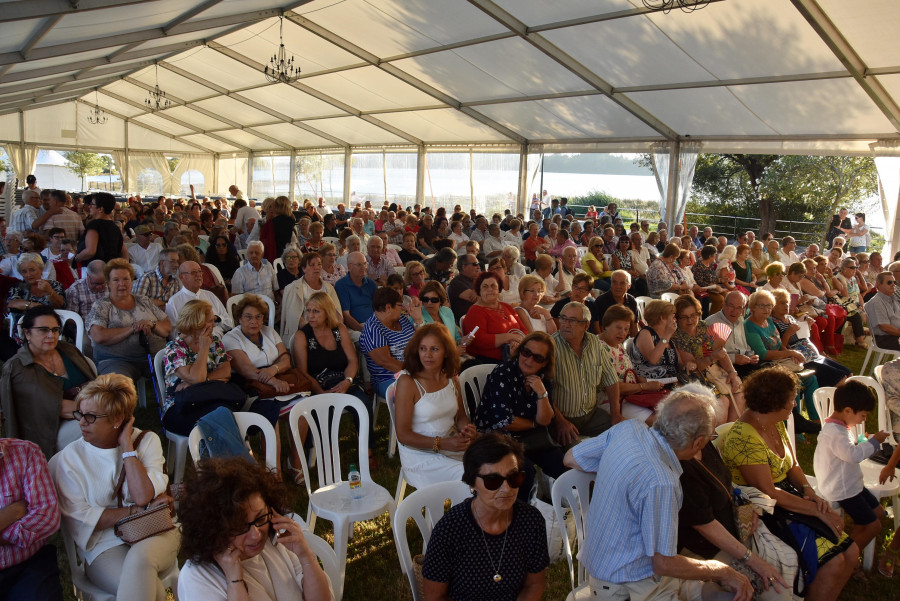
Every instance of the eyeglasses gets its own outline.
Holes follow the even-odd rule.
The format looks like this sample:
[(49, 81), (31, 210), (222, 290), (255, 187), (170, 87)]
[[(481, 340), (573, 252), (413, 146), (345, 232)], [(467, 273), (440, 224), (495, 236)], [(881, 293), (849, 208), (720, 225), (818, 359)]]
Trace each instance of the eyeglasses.
[(518, 489), (523, 485), (525, 478), (525, 472), (521, 470), (505, 476), (498, 474), (477, 474), (477, 478), (481, 478), (486, 489), (492, 491), (498, 490), (506, 481), (511, 489)]
[(436, 304), (441, 302), (440, 298), (438, 297), (434, 297), (429, 296), (425, 297), (422, 297), (421, 300), (424, 303), (432, 303)]
[(273, 515), (272, 511), (268, 511), (268, 512), (258, 517), (254, 520), (246, 523), (246, 528), (241, 531), (239, 530), (234, 533), (237, 535), (241, 535), (249, 532), (250, 528), (255, 526), (257, 529), (261, 529), (269, 524)]
[(894, 280), (889, 280), (884, 283), (887, 285), (895, 285), (898, 283)]
[(591, 291), (592, 288), (588, 287), (580, 286), (575, 286), (574, 288), (573, 286), (573, 291), (578, 291), (586, 293)]
[(528, 347), (523, 347), (520, 352), (521, 356), (522, 356), (528, 359), (532, 359), (536, 362), (542, 364), (546, 363), (548, 361), (548, 357), (534, 352), (527, 348)]
[(80, 421), (83, 419), (86, 423), (91, 424), (95, 423), (98, 418), (108, 417), (108, 414), (102, 414), (84, 413), (80, 411), (76, 410), (72, 412), (73, 416), (76, 421)]
[(29, 329), (33, 332), (37, 332), (38, 335), (42, 336), (46, 336), (50, 334), (57, 336), (60, 334), (62, 327), (33, 327)]
[(566, 316), (560, 316), (559, 318), (560, 322), (570, 324), (580, 324), (587, 323), (587, 320), (568, 317)]
[(692, 321), (696, 319), (699, 319), (699, 315), (696, 313), (688, 315), (682, 315), (677, 318), (683, 320), (688, 320)]
[(774, 306), (771, 304), (758, 304), (754, 307), (761, 309), (767, 310), (771, 310)]
[(251, 315), (253, 314), (243, 314), (240, 319), (243, 319), (251, 321), (260, 321), (265, 317), (261, 314)]
[(719, 436), (719, 434), (717, 433), (713, 433), (709, 434), (705, 434), (700, 436), (706, 436), (710, 438), (710, 440), (716, 440)]
[(528, 289), (524, 291), (524, 292), (532, 294), (537, 294), (539, 295), (543, 293), (543, 289)]

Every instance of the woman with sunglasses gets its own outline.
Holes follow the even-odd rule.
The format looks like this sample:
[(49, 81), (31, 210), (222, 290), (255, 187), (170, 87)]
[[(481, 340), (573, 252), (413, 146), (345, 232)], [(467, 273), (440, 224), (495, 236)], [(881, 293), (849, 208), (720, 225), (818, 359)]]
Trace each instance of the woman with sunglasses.
[(447, 328), (456, 345), (457, 353), (461, 355), (466, 353), (466, 346), (462, 341), (462, 337), (449, 304), (447, 293), (442, 285), (435, 281), (427, 281), (419, 292), (418, 297), (421, 302), (423, 323), (443, 323)]
[(60, 340), (62, 321), (53, 308), (39, 304), (28, 309), (20, 321), (24, 342), (17, 354), (5, 363), (0, 381), (0, 408), (4, 417), (7, 437), (32, 441), (39, 445), (48, 459), (67, 445), (82, 436), (77, 422), (73, 418), (76, 396), (82, 385), (96, 378), (93, 367), (74, 345)]
[(418, 261), (411, 261), (406, 264), (406, 268), (404, 276), (404, 281), (406, 288), (406, 293), (411, 297), (420, 296), (420, 292), (426, 284), (426, 270), (423, 264)]
[(178, 515), (183, 535), (180, 555), (188, 558), (179, 576), (178, 595), (179, 599), (200, 599), (211, 601), (229, 601), (249, 599), (264, 601), (286, 600), (323, 600), (332, 598), (328, 580), (307, 543), (300, 524), (285, 516), (291, 509), (286, 488), (277, 476), (258, 463), (239, 458), (205, 459), (187, 475), (179, 498)]
[[(63, 527), (74, 542), (84, 562), (85, 575), (95, 586), (121, 600), (165, 601), (167, 592), (158, 576), (175, 566), (180, 535), (177, 528), (149, 537), (130, 545), (122, 541), (113, 530), (117, 522), (139, 512), (147, 505), (151, 508), (169, 504), (173, 500), (165, 493), (168, 484), (160, 439), (155, 433), (134, 428), (134, 410), (138, 399), (133, 382), (121, 374), (106, 374), (85, 385), (76, 398), (77, 409), (72, 413), (80, 426), (82, 437), (66, 447), (56, 456), (51, 470), (58, 495)], [(123, 473), (122, 506), (118, 502), (116, 487)]]
[(835, 287), (840, 291), (836, 301), (848, 311), (846, 320), (850, 322), (857, 347), (868, 349), (863, 323), (863, 309), (864, 303), (858, 280), (856, 276), (858, 265), (855, 258), (849, 256), (841, 261), (840, 270), (834, 277)]
[(593, 278), (595, 286), (599, 289), (604, 289), (603, 284), (606, 284), (605, 289), (609, 289), (609, 279), (612, 274), (603, 252), (603, 246), (604, 242), (602, 237), (596, 236), (589, 241), (588, 250), (581, 259), (581, 266), (584, 271)]
[[(550, 433), (549, 426), (555, 413), (549, 397), (552, 388), (549, 383), (555, 372), (555, 345), (551, 337), (544, 332), (534, 332), (525, 337), (509, 359), (499, 364), (488, 377), (482, 392), (482, 399), (477, 409), (473, 420), (479, 432), (500, 431), (510, 435), (524, 445), (527, 461), (541, 467), (545, 474), (554, 479), (567, 470), (563, 463), (563, 452)], [(530, 485), (521, 493), (527, 496)]]
[(524, 458), (521, 444), (496, 432), (479, 437), (468, 446), (463, 458), (463, 481), (471, 487), (474, 496), (451, 508), (436, 524), (429, 541), (423, 567), (425, 599), (491, 599), (497, 601), (536, 601), (541, 599), (546, 583), (545, 569), (549, 564), (545, 524), (539, 510), (516, 498), (525, 486)]

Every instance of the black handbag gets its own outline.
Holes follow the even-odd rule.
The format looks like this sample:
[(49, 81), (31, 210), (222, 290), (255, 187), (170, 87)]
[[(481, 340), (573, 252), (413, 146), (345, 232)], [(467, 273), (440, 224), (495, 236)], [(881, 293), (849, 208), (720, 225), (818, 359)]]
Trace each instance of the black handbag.
[(233, 411), (239, 411), (244, 405), (247, 400), (248, 396), (238, 385), (229, 382), (213, 381), (208, 381), (192, 385), (182, 390), (175, 392), (173, 396), (175, 404), (193, 409), (212, 402), (225, 406)]
[(315, 376), (316, 380), (322, 389), (327, 391), (333, 388), (346, 379), (346, 376), (343, 371), (334, 370), (329, 368), (325, 368)]

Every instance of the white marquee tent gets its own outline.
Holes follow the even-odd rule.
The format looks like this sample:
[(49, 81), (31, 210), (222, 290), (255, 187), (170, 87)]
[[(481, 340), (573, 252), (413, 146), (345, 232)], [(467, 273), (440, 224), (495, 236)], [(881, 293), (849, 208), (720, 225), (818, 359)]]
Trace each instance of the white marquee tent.
[[(291, 174), (302, 156), (342, 156), (343, 198), (349, 198), (353, 157), (367, 153), (409, 153), (415, 158), (416, 198), (423, 197), (427, 157), (435, 152), (506, 153), (518, 155), (518, 199), (523, 203), (534, 156), (554, 152), (649, 152), (653, 155), (665, 216), (673, 222), (684, 209), (697, 152), (722, 152), (875, 155), (882, 184), (889, 240), (897, 247), (897, 200), (900, 189), (900, 87), (900, 3), (895, 0), (721, 0), (693, 13), (650, 11), (638, 0), (82, 0), (0, 0), (0, 139), (20, 178), (34, 167), (38, 148), (75, 148), (112, 153), (131, 190), (144, 170), (159, 172), (166, 190), (174, 190), (185, 171), (202, 173), (206, 192), (222, 192), (232, 182), (252, 189), (253, 159), (262, 156), (289, 157)], [(269, 84), (262, 70), (278, 47), (279, 17), (283, 15), (285, 46), (303, 68), (299, 81)], [(157, 83), (171, 101), (170, 109), (152, 111), (143, 103)], [(96, 100), (110, 118), (103, 126), (87, 120)], [(174, 174), (164, 165), (167, 156), (183, 157)]]

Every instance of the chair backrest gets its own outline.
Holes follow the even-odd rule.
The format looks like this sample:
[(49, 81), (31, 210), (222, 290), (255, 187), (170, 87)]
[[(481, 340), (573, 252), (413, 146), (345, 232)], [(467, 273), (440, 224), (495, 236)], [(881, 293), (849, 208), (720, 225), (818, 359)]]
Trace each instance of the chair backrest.
[(726, 436), (730, 431), (735, 422), (727, 422), (716, 427), (715, 430), (718, 436), (714, 442), (714, 446), (721, 452), (723, 443)]
[(72, 321), (75, 325), (76, 330), (75, 345), (83, 354), (84, 350), (84, 345), (85, 327), (83, 319), (80, 314), (73, 311), (57, 309), (56, 312), (59, 316), (64, 326), (67, 322)]
[(835, 387), (820, 387), (813, 392), (813, 403), (822, 421), (823, 420), (829, 417), (833, 411), (833, 402)]
[(241, 260), (242, 264), (246, 263), (247, 259), (246, 257), (247, 253), (247, 249), (240, 249), (236, 251), (238, 255)]
[[(577, 580), (573, 559), (583, 547), (586, 532), (585, 525), (590, 504), (590, 488), (595, 478), (595, 474), (583, 472), (572, 468), (557, 478), (551, 490), (551, 499), (558, 523), (562, 528), (563, 549), (568, 563), (571, 587), (574, 588), (588, 582), (587, 566), (581, 560), (578, 567)], [(576, 537), (577, 550), (571, 549), (569, 538), (565, 526), (565, 512), (567, 507), (571, 510), (571, 518), (574, 522)]]
[(324, 237), (322, 238), (323, 242), (334, 244), (333, 245), (337, 248), (335, 249), (340, 249), (340, 242), (339, 238), (335, 237)]
[(211, 273), (218, 284), (224, 285), (224, 279), (219, 270), (216, 266), (209, 263), (203, 263), (202, 265), (207, 268), (208, 268)]
[[(163, 420), (162, 403), (165, 398), (166, 394), (165, 373), (164, 369), (165, 347), (157, 352), (153, 359), (154, 373), (157, 381), (153, 383), (157, 388), (158, 394), (154, 395), (158, 401), (157, 404), (157, 411), (161, 424)], [(165, 428), (163, 425), (163, 432), (165, 435)]]
[[(262, 432), (265, 444), (265, 459), (266, 467), (270, 470), (277, 470), (276, 433), (270, 422), (260, 414), (245, 412), (232, 412), (242, 437), (246, 440), (249, 427), (257, 426)], [(189, 451), (192, 459), (195, 464), (201, 459), (199, 446), (202, 436), (199, 426), (194, 426), (189, 435)]]
[(393, 268), (394, 272), (402, 277), (405, 277), (406, 270), (406, 266), (394, 266)]
[[(317, 459), (316, 463), (318, 487), (322, 487), (344, 481), (341, 471), (339, 440), (340, 417), (345, 408), (354, 411), (358, 414), (358, 443), (356, 464), (364, 481), (372, 482), (368, 460), (368, 437), (369, 421), (368, 414), (361, 401), (352, 395), (333, 393), (326, 393), (311, 396), (301, 400), (291, 409), (289, 417), (290, 429), (297, 449), (303, 449), (303, 442), (300, 438), (298, 425), (301, 418), (307, 421)], [(312, 494), (310, 469), (305, 452), (300, 454), (301, 464), (305, 476), (307, 492)], [(329, 414), (333, 414), (333, 418), (329, 420)]]
[[(847, 381), (857, 381), (866, 385), (874, 390), (877, 398), (877, 425), (879, 431), (884, 431), (890, 433), (886, 441), (892, 444), (896, 444), (893, 434), (892, 422), (886, 404), (886, 393), (880, 379), (882, 366), (878, 366), (875, 371), (875, 377), (863, 376), (853, 376), (847, 379)], [(864, 424), (860, 424), (858, 434), (865, 434), (865, 428)]]
[(389, 413), (391, 431), (395, 432), (396, 428), (395, 421), (395, 407), (396, 385), (396, 379), (388, 388), (385, 394), (385, 398)]
[(661, 294), (661, 300), (663, 300), (674, 304), (680, 295), (674, 292), (666, 292)]
[(459, 374), (459, 378), (465, 409), (471, 420), (481, 401), (481, 398), (488, 376), (497, 365), (491, 364), (471, 366)]
[(882, 373), (883, 365), (879, 365), (875, 367), (874, 372), (874, 376), (876, 380), (880, 383), (882, 382)]
[(275, 259), (274, 260), (272, 264), (276, 272), (277, 273), (283, 269), (284, 269), (284, 263), (283, 258), (279, 257)]
[(330, 582), (331, 586), (333, 592), (340, 581), (341, 583), (340, 570), (336, 553), (330, 544), (325, 540), (306, 529), (302, 531), (307, 545), (321, 563), (322, 567)]
[[(275, 328), (275, 305), (274, 300), (264, 295), (258, 294), (258, 296), (265, 301), (268, 307), (268, 321), (267, 325), (271, 328)], [(233, 315), (233, 308), (246, 294), (238, 294), (229, 297), (226, 303), (226, 310), (229, 316), (230, 316), (234, 319), (234, 323), (238, 323), (239, 319)]]
[(402, 246), (401, 245), (393, 244), (388, 244), (386, 248), (391, 249), (398, 253), (402, 250)]
[(451, 506), (458, 504), (472, 495), (469, 485), (461, 481), (451, 481), (439, 483), (417, 490), (404, 499), (397, 507), (392, 522), (396, 548), (403, 570), (408, 576), (415, 601), (424, 601), (418, 594), (414, 575), (412, 555), (407, 537), (407, 522), (411, 517), (415, 522), (423, 538), (422, 553), (426, 552), (434, 526), (444, 514), (446, 501), (449, 499)]

